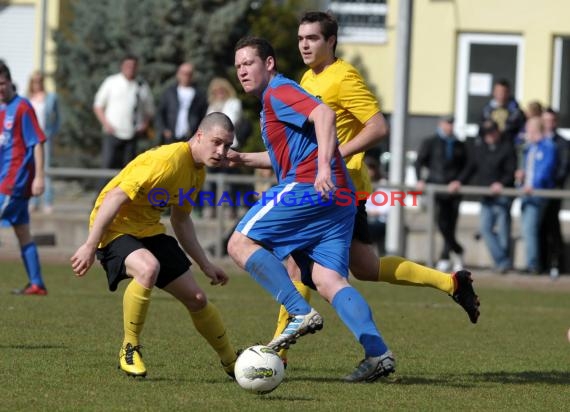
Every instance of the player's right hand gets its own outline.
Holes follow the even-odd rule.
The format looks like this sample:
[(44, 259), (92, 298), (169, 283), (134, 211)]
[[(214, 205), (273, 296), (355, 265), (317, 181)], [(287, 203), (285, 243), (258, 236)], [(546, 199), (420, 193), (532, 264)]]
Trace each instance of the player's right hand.
[(332, 179), (331, 174), (330, 168), (326, 171), (325, 168), (319, 168), (317, 175), (315, 180), (314, 187), (317, 192), (321, 194), (321, 195), (324, 200), (328, 200), (329, 193), (333, 193), (336, 191), (336, 187)]

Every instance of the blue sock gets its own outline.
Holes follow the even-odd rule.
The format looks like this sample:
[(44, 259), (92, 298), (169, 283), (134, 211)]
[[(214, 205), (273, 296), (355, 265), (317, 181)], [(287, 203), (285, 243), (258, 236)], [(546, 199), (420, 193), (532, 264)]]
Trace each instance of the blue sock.
[(364, 348), (366, 357), (375, 356), (379, 356), (385, 353), (388, 349), (382, 338), (382, 337), (374, 322), (370, 308), (368, 304), (358, 291), (352, 287), (346, 287), (337, 292), (332, 301), (332, 305), (341, 319), (359, 341)]
[(43, 287), (45, 287), (42, 277), (40, 264), (39, 257), (36, 245), (33, 241), (21, 247), (21, 256), (25, 266), (28, 276), (30, 284), (34, 284)]
[(245, 269), (250, 273), (254, 280), (258, 283), (272, 295), (275, 300), (284, 305), (290, 315), (308, 314), (311, 310), (311, 307), (304, 299), (292, 283), (286, 270), (282, 263), (270, 252), (262, 247), (250, 256), (245, 265)]

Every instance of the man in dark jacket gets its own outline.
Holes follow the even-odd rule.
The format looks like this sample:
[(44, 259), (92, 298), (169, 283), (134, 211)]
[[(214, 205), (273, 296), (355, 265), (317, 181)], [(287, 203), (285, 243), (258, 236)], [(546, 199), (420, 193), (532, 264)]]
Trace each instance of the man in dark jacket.
[(155, 120), (155, 128), (160, 140), (160, 144), (165, 144), (187, 140), (190, 136), (194, 135), (197, 130), (199, 124), (206, 114), (208, 106), (207, 97), (204, 92), (193, 85), (193, 78), (194, 68), (191, 63), (187, 62), (180, 65), (176, 74), (177, 84), (168, 87), (164, 92), (161, 98), (158, 111)]
[[(437, 269), (444, 272), (461, 270), (463, 266), (463, 248), (456, 239), (456, 228), (459, 215), (459, 208), (462, 197), (456, 194), (464, 180), (460, 182), (459, 177), (467, 163), (467, 154), (465, 144), (457, 139), (453, 132), (453, 119), (450, 115), (440, 119), (436, 134), (428, 137), (422, 142), (416, 162), (416, 173), (418, 181), (417, 186), (418, 190), (423, 191), (426, 183), (447, 184), (449, 193), (435, 195), (437, 209), (436, 216), (437, 223), (444, 240), (444, 246), (437, 264)], [(423, 168), (428, 170), (427, 178), (423, 178)], [(450, 259), (450, 253), (453, 253), (453, 268)]]
[[(559, 214), (561, 207), (561, 199), (557, 199), (549, 198), (546, 203), (544, 215), (541, 225), (540, 247), (541, 267), (549, 270), (550, 276), (554, 278), (558, 277), (560, 271), (561, 257), (563, 242), (559, 218)], [(569, 156), (570, 147), (568, 141), (559, 135), (557, 131), (558, 123), (557, 113), (552, 108), (548, 108), (543, 112), (542, 116), (545, 138), (550, 139), (556, 147), (557, 160), (556, 175), (555, 180), (557, 189), (563, 189), (570, 167), (570, 161)]]
[(525, 124), (525, 115), (514, 98), (512, 97), (510, 83), (505, 79), (499, 79), (494, 83), (493, 90), (493, 97), (483, 109), (481, 123), (487, 120), (493, 120), (497, 125), (503, 137), (515, 144), (522, 143), (516, 141), (521, 130)]
[(500, 194), (504, 187), (514, 187), (514, 176), (516, 168), (516, 153), (513, 145), (507, 138), (502, 138), (497, 124), (491, 120), (486, 120), (481, 126), (480, 130), (481, 138), (476, 141), (469, 164), (460, 178), (466, 180), (473, 177), (473, 184), (480, 186), (488, 186), (493, 195), (483, 196), (481, 200), (480, 227), (480, 232), (493, 259), (497, 270), (501, 273), (505, 273), (512, 268), (511, 249), (511, 207), (513, 199)]

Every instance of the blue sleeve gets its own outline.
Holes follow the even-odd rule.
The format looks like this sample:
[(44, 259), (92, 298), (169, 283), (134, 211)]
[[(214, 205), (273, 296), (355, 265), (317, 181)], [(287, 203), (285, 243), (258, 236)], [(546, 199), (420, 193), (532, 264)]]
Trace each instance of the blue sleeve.
[(540, 174), (541, 175), (537, 176), (540, 188), (551, 188), (555, 186), (555, 182), (557, 162), (557, 156), (556, 147), (552, 144), (548, 144), (544, 146), (544, 160), (542, 163), (543, 167), (540, 168)]
[(45, 137), (43, 137), (43, 133), (40, 128), (32, 108), (31, 110), (24, 110), (22, 117), (22, 129), (23, 137), (26, 147), (31, 147), (36, 145), (41, 142), (45, 141)]

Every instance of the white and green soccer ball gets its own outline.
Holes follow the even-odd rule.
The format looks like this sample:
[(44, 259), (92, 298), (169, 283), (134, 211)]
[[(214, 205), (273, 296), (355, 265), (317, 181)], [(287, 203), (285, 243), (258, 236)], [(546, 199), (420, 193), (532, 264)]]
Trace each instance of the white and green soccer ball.
[(284, 378), (284, 366), (282, 360), (274, 350), (269, 347), (261, 345), (257, 345), (245, 349), (236, 362), (234, 372), (237, 383), (245, 390), (258, 394), (265, 394), (270, 392), (277, 388)]

